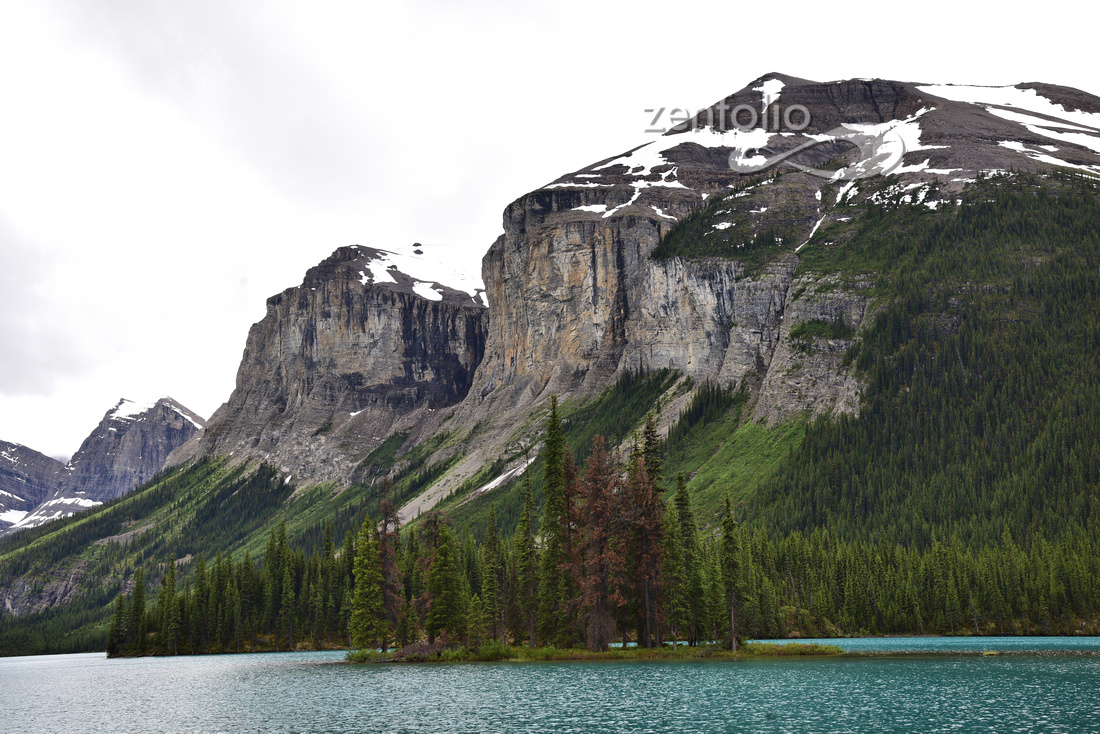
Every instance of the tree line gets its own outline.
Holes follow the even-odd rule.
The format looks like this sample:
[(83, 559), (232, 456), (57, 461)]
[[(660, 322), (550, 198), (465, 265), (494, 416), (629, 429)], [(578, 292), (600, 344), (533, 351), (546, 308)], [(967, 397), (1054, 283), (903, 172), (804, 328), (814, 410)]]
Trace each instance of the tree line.
[(652, 413), (628, 455), (617, 461), (601, 436), (594, 439), (582, 469), (563, 436), (556, 399), (552, 399), (544, 446), (546, 502), (537, 518), (529, 478), (525, 479), (524, 508), (514, 536), (501, 537), (493, 511), (480, 541), (467, 528), (461, 535), (438, 515), (428, 515), (417, 528), (401, 532), (393, 506), (384, 502), (381, 521), (369, 519), (336, 550), (328, 527), (320, 551), (311, 555), (291, 548), (283, 526), (271, 532), (263, 559), (217, 557), (209, 566), (200, 558), (179, 591), (176, 562), (166, 563), (156, 600), (150, 605), (141, 571), (127, 600), (119, 594), (109, 640), (110, 654), (169, 654), (338, 647), (387, 648), (440, 638), (477, 648), (489, 641), (605, 650), (614, 642), (644, 645), (716, 643), (736, 649), (739, 638), (888, 633), (1064, 634), (1097, 631), (1100, 602), (1100, 543), (1095, 532), (1074, 528), (1055, 543), (1039, 537), (1022, 548), (1006, 529), (996, 545), (965, 547), (957, 536), (935, 539), (925, 550), (893, 543), (846, 540), (823, 528), (779, 537), (737, 522), (729, 500), (718, 527), (700, 527), (682, 476), (667, 501), (662, 495), (662, 446)]

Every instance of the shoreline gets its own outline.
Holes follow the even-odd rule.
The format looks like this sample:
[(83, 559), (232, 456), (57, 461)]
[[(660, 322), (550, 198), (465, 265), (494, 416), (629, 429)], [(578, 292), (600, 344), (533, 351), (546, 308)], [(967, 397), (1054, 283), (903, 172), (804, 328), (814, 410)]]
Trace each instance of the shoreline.
[(472, 651), (462, 646), (450, 647), (422, 643), (389, 653), (382, 653), (376, 650), (349, 650), (345, 659), (350, 664), (446, 663), (451, 662), (525, 662), (675, 660), (725, 660), (734, 661), (752, 659), (810, 657), (840, 657), (848, 654), (836, 645), (792, 643), (745, 643), (740, 645), (737, 652), (713, 645), (683, 645), (648, 648), (615, 648), (604, 651), (592, 651), (582, 648), (568, 648), (515, 646), (492, 643)]

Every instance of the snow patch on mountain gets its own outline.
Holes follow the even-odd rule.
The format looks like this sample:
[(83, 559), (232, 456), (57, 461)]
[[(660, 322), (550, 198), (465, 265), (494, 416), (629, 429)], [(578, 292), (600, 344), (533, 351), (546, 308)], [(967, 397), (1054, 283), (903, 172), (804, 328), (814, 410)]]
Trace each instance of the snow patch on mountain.
[(1067, 110), (1063, 105), (1055, 103), (1034, 89), (1025, 89), (1018, 86), (973, 86), (948, 84), (946, 85), (921, 85), (916, 88), (922, 91), (946, 99), (980, 105), (988, 109), (992, 106), (1010, 107), (1056, 118), (1060, 120), (1089, 128), (1100, 133), (1100, 113), (1092, 113), (1079, 110)]
[[(442, 300), (442, 296), (431, 288), (432, 283), (465, 292), (475, 299), (484, 287), (479, 268), (475, 267), (463, 260), (453, 260), (441, 257), (431, 257), (421, 254), (407, 254), (373, 248), (358, 247), (367, 256), (362, 273), (362, 284), (396, 283), (393, 272), (402, 273), (418, 282), (414, 289), (420, 295), (431, 300)], [(433, 246), (423, 246), (419, 248), (422, 252)], [(417, 289), (422, 285), (427, 287)]]

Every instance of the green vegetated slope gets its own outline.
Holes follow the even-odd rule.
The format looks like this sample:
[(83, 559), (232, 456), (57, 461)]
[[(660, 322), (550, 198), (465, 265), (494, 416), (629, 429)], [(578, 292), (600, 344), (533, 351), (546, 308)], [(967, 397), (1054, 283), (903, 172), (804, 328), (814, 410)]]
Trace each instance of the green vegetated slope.
[(928, 548), (935, 536), (957, 535), (963, 542), (979, 546), (998, 542), (1006, 526), (1016, 538), (1059, 537), (1074, 527), (1100, 527), (1100, 278), (1100, 206), (1096, 183), (1076, 179), (1016, 177), (986, 181), (972, 188), (964, 205), (936, 213), (912, 206), (867, 209), (842, 232), (823, 231), (816, 239), (843, 241), (837, 245), (810, 243), (801, 266), (804, 270), (858, 275), (873, 271), (879, 311), (849, 356), (867, 385), (861, 417), (814, 423), (792, 461), (783, 464), (746, 513), (777, 532), (825, 527), (851, 540), (875, 538)]
[[(261, 558), (270, 532), (285, 523), (288, 541), (293, 547), (314, 551), (321, 547), (326, 522), (338, 540), (360, 525), (369, 512), (377, 516), (382, 484), (357, 485), (339, 492), (326, 484), (298, 492), (270, 466), (228, 467), (224, 461), (206, 459), (188, 467), (167, 471), (127, 496), (75, 516), (10, 536), (0, 541), (0, 588), (23, 582), (34, 595), (75, 575), (80, 587), (72, 602), (40, 614), (0, 616), (0, 655), (102, 650), (106, 643), (112, 600), (119, 590), (130, 585), (138, 567), (151, 572), (169, 559), (214, 558), (219, 552), (238, 559), (247, 554)], [(413, 461), (396, 486), (405, 487), (421, 478), (420, 465)], [(191, 566), (185, 563), (180, 572), (186, 577)]]
[[(666, 369), (647, 374), (626, 373), (591, 402), (579, 404), (566, 404), (561, 407), (565, 439), (579, 463), (584, 460), (595, 436), (602, 434), (611, 446), (623, 442), (643, 422), (647, 413), (654, 409), (659, 398), (677, 382), (678, 376)], [(495, 506), (498, 524), (506, 534), (511, 534), (519, 521), (523, 503), (523, 480), (513, 480), (502, 488), (470, 500), (459, 491), (440, 507), (459, 528), (469, 524), (477, 535), (481, 535), (490, 505)], [(528, 468), (537, 509), (544, 503), (544, 459), (540, 456)], [(502, 466), (480, 478), (487, 482), (499, 474)], [(471, 482), (467, 489), (474, 489), (484, 482)]]
[[(815, 603), (781, 587), (781, 578), (810, 574), (799, 588), (821, 587), (838, 596), (847, 582), (869, 572), (883, 593), (894, 587), (885, 575), (871, 573), (879, 562), (908, 569), (914, 552), (925, 553), (918, 589), (963, 588), (961, 581), (935, 575), (941, 552), (967, 559), (976, 581), (993, 558), (1035, 559), (1032, 570), (1050, 565), (1051, 590), (1028, 589), (1038, 610), (1059, 578), (1078, 578), (1089, 563), (1075, 549), (1098, 547), (1100, 515), (1100, 196), (1094, 181), (1064, 176), (1041, 178), (1017, 175), (971, 185), (960, 206), (929, 207), (896, 202), (848, 207), (851, 220), (822, 227), (800, 254), (799, 275), (819, 273), (873, 283), (872, 322), (858, 333), (848, 359), (866, 387), (860, 417), (794, 421), (771, 429), (745, 418), (750, 396), (735, 386), (702, 385), (664, 446), (666, 493), (683, 472), (705, 535), (714, 536), (727, 489), (743, 526), (780, 544), (791, 532), (801, 539), (761, 562), (776, 577), (776, 593), (804, 610)], [(41, 585), (80, 562), (86, 577), (100, 579), (86, 595), (59, 609), (22, 619), (0, 616), (0, 653), (102, 649), (111, 599), (137, 566), (162, 563), (170, 556), (261, 553), (269, 532), (285, 520), (289, 544), (317, 550), (327, 520), (337, 541), (377, 512), (383, 495), (402, 502), (424, 490), (451, 466), (428, 464), (428, 457), (449, 438), (445, 434), (398, 457), (406, 437), (398, 434), (365, 459), (361, 483), (342, 491), (324, 485), (296, 492), (269, 468), (231, 469), (216, 460), (168, 473), (127, 497), (90, 512), (0, 541), (0, 586), (22, 577)], [(565, 439), (581, 463), (597, 433), (616, 446), (637, 430), (662, 395), (689, 387), (676, 374), (628, 374), (590, 403), (562, 405)], [(512, 535), (522, 509), (522, 480), (470, 500), (468, 492), (500, 474), (508, 457), (501, 457), (444, 502), (440, 509), (453, 525), (481, 534), (491, 505), (505, 537)], [(790, 567), (807, 541), (822, 554), (821, 572)], [(674, 254), (709, 256), (681, 232)], [(804, 339), (831, 335), (844, 324), (806, 325)], [(529, 471), (538, 501), (542, 504), (542, 458)], [(898, 598), (898, 623), (881, 629), (905, 629), (906, 598)], [(132, 532), (127, 544), (94, 542)], [(894, 546), (908, 549), (894, 559), (877, 555)], [(751, 253), (765, 263), (769, 250), (763, 241)], [(393, 486), (380, 478), (398, 468)], [(834, 541), (854, 550), (836, 555)], [(783, 244), (771, 256), (788, 254)]]

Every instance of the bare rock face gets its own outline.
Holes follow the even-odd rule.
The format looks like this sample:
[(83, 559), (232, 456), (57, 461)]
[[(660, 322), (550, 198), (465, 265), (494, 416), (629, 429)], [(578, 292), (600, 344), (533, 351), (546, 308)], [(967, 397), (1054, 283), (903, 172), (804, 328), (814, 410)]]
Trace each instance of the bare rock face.
[(23, 519), (29, 514), (56, 489), (59, 475), (65, 466), (60, 462), (19, 444), (0, 441), (0, 534)]
[[(954, 207), (957, 194), (983, 170), (1047, 171), (1054, 165), (1100, 172), (1100, 99), (1074, 90), (1035, 84), (998, 88), (936, 86), (877, 80), (853, 80), (823, 83), (770, 73), (662, 136), (563, 177), (516, 200), (504, 210), (504, 232), (484, 256), (483, 273), (491, 316), (484, 358), (454, 423), (482, 427), (483, 434), (445, 483), (461, 481), (498, 456), (553, 392), (563, 398), (593, 396), (624, 370), (672, 368), (695, 378), (754, 388), (753, 418), (775, 424), (800, 414), (855, 413), (859, 408), (859, 384), (844, 364), (844, 353), (863, 325), (868, 304), (866, 289), (797, 276), (801, 252), (821, 226), (848, 217), (848, 205), (884, 202)], [(703, 212), (708, 218), (693, 240), (704, 245), (688, 257), (656, 250), (673, 227)], [(799, 324), (835, 323), (844, 323), (843, 336), (815, 336), (796, 331)], [(763, 240), (771, 247), (764, 263), (745, 254)]]
[(0, 528), (0, 534), (41, 525), (52, 520), (66, 517), (129, 493), (163, 468), (170, 453), (198, 433), (206, 423), (202, 418), (171, 398), (165, 397), (152, 402), (142, 403), (124, 399), (108, 412), (67, 464), (57, 470), (48, 494), (37, 503), (30, 512), (5, 528)]
[[(268, 461), (301, 482), (352, 482), (359, 462), (389, 434), (408, 430), (410, 444), (438, 430), (445, 413), (447, 430), (467, 439), (441, 448), (464, 458), (432, 491), (439, 497), (516, 443), (552, 392), (566, 399), (594, 396), (625, 370), (673, 369), (697, 380), (746, 385), (753, 390), (753, 418), (774, 424), (802, 414), (855, 413), (859, 407), (859, 385), (843, 358), (867, 318), (868, 288), (801, 272), (802, 253), (823, 226), (850, 219), (849, 205), (885, 202), (954, 207), (959, 192), (983, 170), (1048, 171), (1053, 164), (1100, 172), (1100, 99), (1047, 84), (982, 89), (864, 79), (821, 83), (770, 73), (661, 136), (554, 181), (514, 201), (503, 213), (504, 231), (482, 260), (483, 292), (403, 267), (396, 254), (362, 247), (342, 248), (307, 274), (303, 283), (269, 300), (267, 316), (251, 330), (233, 396), (215, 415), (204, 435), (172, 454), (172, 464), (208, 453)], [(690, 247), (679, 253), (670, 243), (691, 224)]]
[(203, 436), (171, 457), (174, 464), (198, 455), (214, 454), (267, 461), (299, 480), (313, 483), (328, 481), (349, 483), (359, 462), (391, 433), (437, 420), (436, 412), (460, 402), (466, 395), (485, 348), (486, 309), (478, 288), (465, 291), (407, 274), (399, 268), (430, 265), (384, 251), (355, 246), (342, 248), (307, 273), (302, 284), (267, 300), (267, 316), (251, 328), (232, 397), (213, 415)]

